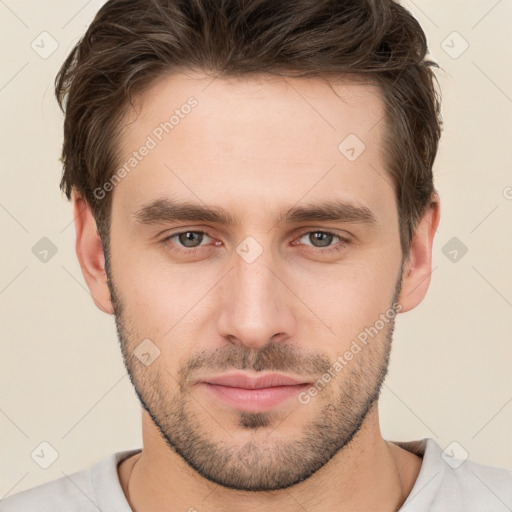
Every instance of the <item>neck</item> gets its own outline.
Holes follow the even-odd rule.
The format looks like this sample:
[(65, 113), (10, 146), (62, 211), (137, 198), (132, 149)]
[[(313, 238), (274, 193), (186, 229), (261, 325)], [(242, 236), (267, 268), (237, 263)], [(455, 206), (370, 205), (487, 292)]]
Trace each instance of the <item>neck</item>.
[(421, 467), (421, 458), (382, 439), (378, 425), (377, 404), (375, 404), (359, 431), (348, 445), (338, 452), (327, 464), (306, 480), (288, 488), (266, 492), (251, 492), (228, 489), (207, 480), (197, 473), (164, 444), (150, 419), (143, 414), (144, 448), (140, 455), (132, 457), (119, 466), (120, 481), (133, 512), (149, 512), (153, 510), (199, 510), (203, 512), (232, 512), (240, 510), (268, 512), (278, 509), (282, 512), (296, 511), (298, 507), (317, 512), (354, 512), (370, 510), (396, 512), (410, 493)]

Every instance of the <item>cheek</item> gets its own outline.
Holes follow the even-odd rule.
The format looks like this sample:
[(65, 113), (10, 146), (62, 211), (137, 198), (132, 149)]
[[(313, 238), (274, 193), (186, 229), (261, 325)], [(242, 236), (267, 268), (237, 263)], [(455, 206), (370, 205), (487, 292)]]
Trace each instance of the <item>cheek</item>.
[(149, 326), (152, 333), (164, 334), (176, 324), (187, 312), (209, 289), (207, 274), (202, 272), (198, 272), (191, 266), (174, 264), (166, 257), (164, 249), (156, 247), (156, 242), (145, 244), (135, 242), (131, 243), (128, 237), (118, 236), (112, 251), (112, 264), (114, 280), (121, 293), (131, 318), (137, 321), (139, 326)]
[(207, 335), (205, 330), (212, 313), (219, 302), (215, 300), (215, 283), (219, 278), (212, 272), (193, 270), (189, 268), (166, 265), (153, 265), (127, 258), (123, 262), (124, 276), (117, 277), (116, 284), (125, 306), (124, 320), (129, 329), (128, 333), (130, 344), (134, 347), (147, 338), (157, 345), (160, 352), (159, 358), (167, 371), (174, 375), (180, 364), (200, 349), (202, 343), (207, 347), (213, 337)]
[[(384, 265), (365, 261), (326, 270), (305, 278), (303, 273), (301, 278), (303, 285), (300, 294), (301, 299), (316, 316), (331, 329), (321, 326), (326, 335), (324, 341), (328, 343), (332, 339), (331, 349), (339, 350), (341, 345), (345, 346), (350, 344), (355, 337), (366, 328), (372, 326), (379, 319), (381, 314), (386, 314), (392, 304), (392, 300), (398, 274), (398, 266), (395, 259), (391, 260)], [(318, 322), (314, 321), (315, 329)], [(298, 275), (293, 279), (299, 279)]]

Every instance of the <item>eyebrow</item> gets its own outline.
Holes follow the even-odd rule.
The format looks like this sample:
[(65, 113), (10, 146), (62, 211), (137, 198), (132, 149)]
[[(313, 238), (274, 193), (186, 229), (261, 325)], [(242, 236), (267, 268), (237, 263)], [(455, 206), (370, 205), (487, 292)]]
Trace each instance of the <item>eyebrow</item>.
[[(239, 219), (220, 207), (209, 206), (165, 198), (160, 198), (144, 205), (132, 214), (136, 222), (143, 225), (147, 225), (178, 221), (207, 222), (230, 226), (236, 226), (240, 225)], [(279, 213), (276, 224), (285, 223), (291, 224), (300, 222), (315, 221), (330, 221), (350, 223), (357, 223), (376, 224), (377, 220), (373, 211), (366, 206), (340, 200), (333, 200), (317, 204), (295, 205)]]

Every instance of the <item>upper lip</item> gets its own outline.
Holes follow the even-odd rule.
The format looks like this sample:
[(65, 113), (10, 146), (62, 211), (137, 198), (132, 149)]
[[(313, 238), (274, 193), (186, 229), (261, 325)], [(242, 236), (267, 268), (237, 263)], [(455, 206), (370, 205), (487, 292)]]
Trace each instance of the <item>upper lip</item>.
[(263, 375), (256, 377), (250, 377), (244, 374), (236, 373), (231, 374), (227, 374), (215, 377), (206, 378), (201, 381), (210, 384), (220, 385), (239, 388), (252, 389), (260, 389), (270, 387), (293, 385), (308, 384), (306, 381), (286, 375), (274, 373)]

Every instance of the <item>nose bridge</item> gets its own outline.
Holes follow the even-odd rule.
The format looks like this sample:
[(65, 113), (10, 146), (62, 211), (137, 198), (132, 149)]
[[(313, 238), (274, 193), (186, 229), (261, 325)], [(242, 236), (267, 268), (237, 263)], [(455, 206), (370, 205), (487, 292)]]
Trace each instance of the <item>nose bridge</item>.
[(261, 347), (268, 343), (272, 337), (278, 334), (289, 336), (293, 334), (294, 322), (289, 293), (281, 280), (285, 281), (285, 276), (279, 276), (281, 272), (274, 269), (279, 267), (273, 259), (272, 251), (258, 249), (250, 239), (245, 246), (243, 241), (237, 248), (237, 253), (233, 255), (233, 271), (229, 273), (226, 280), (223, 284), (222, 297), (222, 309), (219, 321), (220, 334), (242, 344), (252, 347)]

